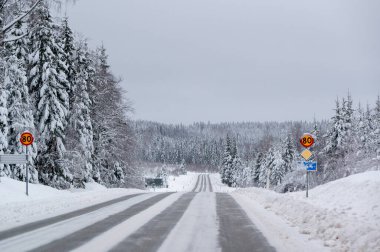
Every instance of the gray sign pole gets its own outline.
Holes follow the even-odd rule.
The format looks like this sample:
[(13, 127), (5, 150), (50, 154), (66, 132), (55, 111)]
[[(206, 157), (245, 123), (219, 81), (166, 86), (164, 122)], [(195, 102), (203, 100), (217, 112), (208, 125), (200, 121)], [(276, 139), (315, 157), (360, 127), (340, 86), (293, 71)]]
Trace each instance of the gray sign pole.
[(307, 187), (306, 190), (307, 188), (306, 192), (306, 196), (308, 199), (308, 195), (309, 183), (309, 172), (307, 169), (307, 174), (306, 179), (307, 181), (306, 186)]
[(26, 156), (27, 160), (26, 167), (26, 194), (28, 197), (28, 182), (29, 178), (28, 174), (29, 176), (28, 172), (29, 174), (29, 169), (28, 165), (29, 161), (28, 156), (28, 146), (26, 146)]

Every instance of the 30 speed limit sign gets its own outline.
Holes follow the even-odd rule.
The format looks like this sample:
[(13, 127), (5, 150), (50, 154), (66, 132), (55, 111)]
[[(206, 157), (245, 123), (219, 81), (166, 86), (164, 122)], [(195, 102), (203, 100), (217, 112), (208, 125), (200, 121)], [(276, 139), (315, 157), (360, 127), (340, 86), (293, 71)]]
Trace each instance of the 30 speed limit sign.
[(315, 141), (312, 135), (310, 134), (305, 134), (301, 137), (300, 141), (301, 145), (306, 148), (308, 148), (312, 146), (313, 145)]
[(29, 132), (25, 132), (21, 134), (20, 140), (21, 144), (26, 145), (24, 146), (28, 146), (30, 145), (34, 142), (34, 138), (32, 134)]

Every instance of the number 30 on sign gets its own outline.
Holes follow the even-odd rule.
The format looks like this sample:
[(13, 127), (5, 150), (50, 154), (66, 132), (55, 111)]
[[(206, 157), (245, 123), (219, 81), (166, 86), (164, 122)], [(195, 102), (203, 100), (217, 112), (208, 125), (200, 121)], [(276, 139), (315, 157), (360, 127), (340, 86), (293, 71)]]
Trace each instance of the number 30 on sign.
[(310, 134), (305, 134), (301, 137), (300, 142), (303, 147), (307, 148), (311, 147), (314, 143), (315, 140), (314, 139), (312, 135)]
[(21, 134), (20, 140), (21, 144), (25, 145), (26, 146), (31, 145), (34, 141), (34, 139), (33, 135), (29, 132), (25, 132)]

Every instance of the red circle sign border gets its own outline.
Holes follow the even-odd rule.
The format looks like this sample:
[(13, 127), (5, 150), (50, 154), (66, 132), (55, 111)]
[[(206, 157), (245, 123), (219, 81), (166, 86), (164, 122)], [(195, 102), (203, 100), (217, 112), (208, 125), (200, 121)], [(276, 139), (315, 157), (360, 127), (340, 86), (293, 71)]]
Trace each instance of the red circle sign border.
[[(308, 148), (309, 148), (314, 145), (315, 141), (313, 136), (310, 134), (304, 134), (300, 139), (300, 143), (303, 147)], [(311, 139), (311, 143), (304, 144), (302, 140), (304, 140), (302, 139), (306, 137), (310, 137)]]
[[(29, 145), (33, 144), (34, 140), (34, 137), (32, 133), (28, 132), (25, 132), (21, 134), (20, 139), (21, 144), (25, 146), (29, 146)], [(23, 142), (22, 141), (22, 137), (25, 135), (30, 135), (31, 137), (32, 138), (30, 143), (26, 144)]]

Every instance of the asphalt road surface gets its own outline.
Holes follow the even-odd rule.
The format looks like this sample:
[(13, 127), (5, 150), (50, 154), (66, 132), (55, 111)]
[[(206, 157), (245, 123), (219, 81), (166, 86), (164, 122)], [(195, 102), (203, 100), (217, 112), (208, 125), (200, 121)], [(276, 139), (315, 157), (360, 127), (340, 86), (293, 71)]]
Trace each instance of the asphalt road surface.
[(244, 251), (275, 251), (235, 200), (229, 194), (214, 192), (210, 177), (206, 174), (200, 174), (191, 192), (177, 193), (149, 193), (129, 195), (89, 207), (48, 219), (31, 223), (8, 230), (0, 232), (0, 252), (13, 251), (131, 251), (142, 252), (157, 251), (164, 252), (199, 251), (203, 252), (212, 251), (235, 252)]

